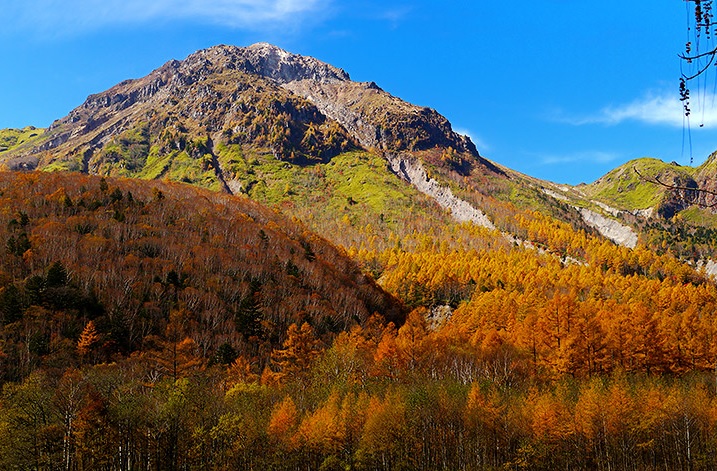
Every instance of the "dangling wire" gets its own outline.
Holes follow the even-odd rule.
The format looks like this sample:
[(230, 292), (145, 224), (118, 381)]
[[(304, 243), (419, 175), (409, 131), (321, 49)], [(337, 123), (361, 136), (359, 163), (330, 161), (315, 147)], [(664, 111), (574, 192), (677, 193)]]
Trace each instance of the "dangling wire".
[(690, 92), (687, 86), (687, 82), (684, 74), (682, 70), (682, 63), (680, 63), (681, 74), (679, 90), (680, 96), (680, 100), (683, 105), (683, 124), (682, 141), (681, 160), (684, 160), (685, 156), (685, 145), (687, 140), (689, 144), (689, 154), (690, 166), (693, 166), (693, 159), (692, 144), (690, 120), (691, 109), (690, 108)]
[[(697, 82), (694, 88), (700, 95), (697, 99), (697, 104), (701, 107), (699, 127), (704, 127), (706, 114), (709, 76), (712, 65), (716, 65), (717, 48), (715, 44), (715, 37), (717, 30), (713, 22), (713, 0), (684, 0), (686, 11), (686, 40), (684, 53), (680, 54), (681, 61), (680, 68), (681, 75), (680, 82), (680, 99), (683, 103), (683, 155), (685, 144), (685, 135), (689, 139), (690, 149), (692, 149), (690, 121), (690, 89), (689, 84), (693, 81)], [(710, 107), (715, 105), (715, 100), (717, 96), (717, 79), (714, 83)], [(690, 166), (693, 162), (693, 156), (690, 150)], [(683, 66), (687, 69), (688, 73), (683, 70)]]
[[(691, 167), (693, 164), (693, 158), (691, 150), (692, 146), (691, 139), (691, 134), (689, 118), (690, 111), (689, 106), (689, 90), (685, 78), (686, 74), (684, 73), (683, 66), (684, 60), (680, 59), (680, 100), (683, 104), (683, 116), (681, 158), (684, 162), (686, 141), (689, 136), (689, 143), (690, 151), (689, 158)], [(686, 38), (685, 47), (686, 55), (691, 54), (692, 47), (691, 26), (691, 15), (689, 1), (684, 1), (686, 12), (685, 18), (686, 22)]]
[(690, 166), (693, 166), (694, 161), (693, 154), (693, 148), (691, 132), (691, 126), (689, 116), (686, 116), (687, 126), (687, 131), (689, 146), (689, 158)]
[[(705, 35), (704, 39), (709, 49), (711, 45), (711, 33), (710, 29), (711, 21), (711, 14), (712, 0), (703, 0), (701, 9), (702, 13), (700, 22), (697, 28), (704, 28)], [(708, 79), (700, 74), (697, 78), (697, 86), (698, 92), (700, 89), (702, 94), (699, 100), (702, 108), (701, 110), (701, 119), (699, 127), (703, 127), (705, 114)], [(700, 34), (697, 38), (698, 49), (699, 51), (700, 43)]]
[(685, 156), (685, 152), (686, 142), (689, 146), (689, 158), (690, 166), (693, 166), (693, 151), (690, 122), (689, 115), (683, 114), (683, 124), (682, 139), (681, 160), (684, 160)]

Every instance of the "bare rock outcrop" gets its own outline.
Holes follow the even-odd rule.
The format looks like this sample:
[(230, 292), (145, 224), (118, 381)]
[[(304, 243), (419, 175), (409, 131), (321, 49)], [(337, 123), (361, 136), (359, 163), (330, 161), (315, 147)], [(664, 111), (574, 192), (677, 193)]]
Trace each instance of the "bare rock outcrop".
[(455, 196), (449, 187), (440, 185), (435, 179), (429, 178), (421, 163), (416, 159), (406, 155), (398, 154), (387, 154), (386, 157), (393, 172), (401, 178), (414, 186), (418, 190), (434, 199), (439, 205), (451, 211), (452, 216), (459, 222), (470, 222), (491, 229), (495, 229), (494, 225), (484, 213), (467, 202)]
[(611, 219), (591, 210), (584, 208), (577, 208), (586, 223), (597, 230), (600, 234), (618, 244), (629, 248), (633, 248), (637, 245), (638, 237), (634, 230), (627, 226), (622, 224), (615, 220)]
[(717, 279), (717, 262), (713, 260), (706, 259), (706, 260), (702, 259), (697, 264), (697, 269), (704, 269), (705, 273), (714, 280)]

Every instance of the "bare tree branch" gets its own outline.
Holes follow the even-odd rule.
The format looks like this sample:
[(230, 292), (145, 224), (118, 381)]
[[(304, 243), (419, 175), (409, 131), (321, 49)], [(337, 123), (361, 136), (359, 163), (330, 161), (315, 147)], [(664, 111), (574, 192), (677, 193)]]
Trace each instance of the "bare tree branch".
[[(698, 195), (703, 194), (713, 196), (717, 198), (717, 192), (703, 188), (689, 187), (679, 185), (669, 184), (662, 181), (657, 177), (649, 178), (645, 176), (635, 167), (633, 169), (640, 179), (645, 182), (661, 186), (672, 191), (680, 191), (693, 193)], [(690, 202), (704, 208), (713, 208), (717, 207), (717, 201), (711, 204), (705, 204), (700, 202), (696, 196), (694, 200)], [(684, 194), (680, 196), (686, 199)]]
[(717, 47), (715, 47), (715, 48), (705, 52), (696, 55), (678, 54), (678, 57), (683, 60), (690, 62), (707, 56), (713, 56), (717, 54)]
[(683, 0), (686, 4), (693, 4), (686, 8), (692, 11), (693, 15), (688, 15), (688, 23), (687, 27), (688, 39), (685, 45), (684, 52), (678, 55), (682, 62), (688, 66), (687, 72), (681, 72), (680, 87), (680, 98), (683, 103), (683, 112), (685, 117), (690, 117), (690, 102), (689, 83), (703, 75), (709, 74), (708, 70), (714, 65), (717, 54), (717, 46), (715, 42), (717, 35), (717, 26), (713, 21), (713, 0)]
[(707, 56), (709, 56), (709, 60), (706, 65), (705, 65), (692, 75), (688, 75), (681, 73), (683, 78), (688, 81), (692, 80), (707, 71), (708, 68), (714, 63), (717, 52), (717, 47), (711, 51), (692, 57), (683, 55), (679, 55), (680, 58), (689, 62), (695, 59)]

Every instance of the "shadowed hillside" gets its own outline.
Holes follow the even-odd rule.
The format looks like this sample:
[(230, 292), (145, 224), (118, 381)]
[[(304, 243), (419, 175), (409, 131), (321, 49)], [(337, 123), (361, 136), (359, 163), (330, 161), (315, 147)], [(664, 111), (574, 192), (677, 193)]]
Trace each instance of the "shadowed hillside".
[(200, 358), (217, 359), (224, 352), (246, 355), (263, 364), (272, 348), (282, 343), (289, 324), (308, 322), (327, 339), (378, 312), (400, 323), (401, 306), (367, 277), (339, 250), (319, 237), (244, 198), (230, 197), (178, 184), (132, 180), (110, 180), (65, 173), (1, 173), (0, 178), (0, 240), (5, 254), (0, 260), (0, 320), (2, 324), (2, 379), (19, 379), (40, 365), (73, 365), (79, 361), (75, 347), (86, 324), (93, 321), (99, 338), (92, 351), (94, 361), (108, 361), (118, 355), (165, 348), (168, 340), (190, 339)]

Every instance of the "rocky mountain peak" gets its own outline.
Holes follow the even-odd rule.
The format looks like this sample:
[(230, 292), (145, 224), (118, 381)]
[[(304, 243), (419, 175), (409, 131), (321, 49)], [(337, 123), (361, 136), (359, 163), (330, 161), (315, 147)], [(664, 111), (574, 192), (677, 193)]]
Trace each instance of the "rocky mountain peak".
[(164, 65), (182, 72), (215, 72), (222, 69), (236, 70), (273, 80), (281, 84), (301, 80), (309, 80), (321, 83), (331, 83), (350, 80), (349, 75), (344, 71), (314, 58), (291, 53), (269, 43), (257, 43), (247, 47), (240, 47), (225, 45), (216, 46), (193, 53), (181, 62), (173, 61)]
[(282, 83), (299, 80), (311, 80), (323, 83), (328, 83), (351, 80), (349, 74), (343, 70), (313, 58), (290, 53), (276, 46), (265, 43), (257, 43), (244, 49), (245, 56), (254, 67), (254, 72), (266, 77), (274, 79)]
[(391, 151), (410, 151), (431, 149), (437, 146), (450, 148), (478, 157), (478, 151), (469, 139), (454, 132), (448, 120), (432, 109), (413, 105), (391, 95), (383, 90), (374, 82), (353, 82), (345, 71), (312, 57), (292, 53), (267, 43), (257, 43), (246, 47), (221, 45), (198, 51), (180, 62), (174, 61), (167, 63), (161, 70), (171, 69), (176, 74), (170, 82), (186, 85), (202, 80), (210, 74), (233, 70), (267, 79), (316, 105), (321, 112), (342, 125), (365, 147)]
[[(408, 103), (386, 92), (373, 82), (353, 82), (345, 71), (314, 58), (291, 53), (271, 44), (259, 43), (244, 47), (220, 45), (197, 51), (183, 60), (171, 60), (145, 77), (124, 81), (105, 91), (91, 96), (67, 116), (55, 122), (35, 147), (27, 147), (7, 156), (11, 169), (20, 164), (30, 167), (41, 166), (57, 158), (81, 161), (79, 169), (92, 170), (93, 156), (102, 155), (102, 149), (122, 134), (149, 124), (152, 146), (156, 137), (179, 133), (194, 137), (211, 136), (227, 144), (240, 143), (266, 146), (279, 156), (301, 155), (303, 160), (326, 159), (355, 142), (366, 148), (389, 153), (432, 151), (445, 148), (455, 168), (465, 175), (478, 165), (495, 172), (495, 168), (481, 158), (471, 140), (454, 132), (449, 121), (432, 109)], [(310, 135), (319, 126), (321, 141), (334, 142), (328, 147), (314, 143)], [(182, 149), (182, 145), (159, 146), (159, 150)], [(40, 162), (40, 153), (49, 152), (44, 158), (48, 162)], [(309, 156), (312, 147), (316, 156)]]

